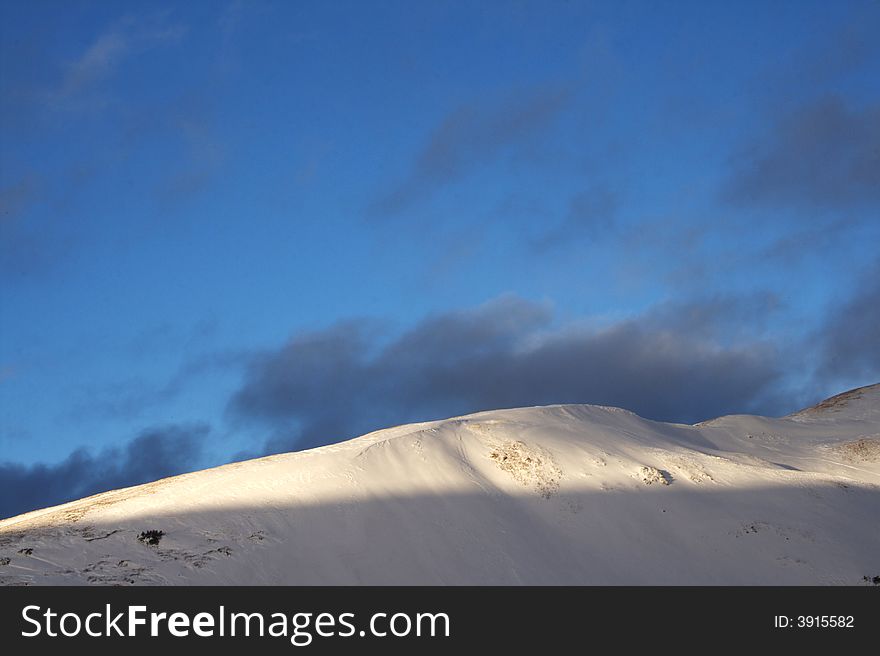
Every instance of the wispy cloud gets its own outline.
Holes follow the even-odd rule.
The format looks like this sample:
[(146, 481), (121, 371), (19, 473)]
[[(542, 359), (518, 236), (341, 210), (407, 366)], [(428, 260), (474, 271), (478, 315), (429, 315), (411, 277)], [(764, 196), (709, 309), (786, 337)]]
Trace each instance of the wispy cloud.
[(449, 113), (434, 129), (414, 159), (406, 176), (378, 198), (369, 209), (373, 216), (392, 216), (400, 213), (446, 186), (462, 178), (472, 170), (495, 160), (550, 126), (553, 122), (570, 104), (574, 95), (572, 86), (563, 84), (538, 87), (520, 91), (499, 101), (476, 101), (458, 107)]
[(839, 96), (829, 95), (809, 103), (791, 112), (778, 117), (766, 133), (755, 135), (754, 140), (733, 159), (731, 175), (722, 191), (725, 200), (736, 207), (752, 205), (803, 209), (826, 208), (850, 208), (868, 205), (880, 208), (880, 105), (856, 106)]
[(25, 176), (14, 183), (0, 189), (0, 225), (15, 221), (38, 196), (39, 184), (35, 176)]
[(156, 191), (157, 200), (163, 208), (171, 209), (207, 190), (226, 160), (226, 151), (223, 141), (214, 126), (214, 119), (212, 107), (209, 101), (190, 100), (170, 112), (169, 127), (182, 142), (186, 155), (160, 184)]
[(209, 374), (240, 370), (254, 356), (251, 352), (231, 350), (210, 352), (187, 358), (168, 379), (157, 384), (139, 377), (117, 380), (110, 385), (92, 386), (79, 386), (80, 397), (74, 399), (73, 407), (66, 418), (76, 421), (97, 417), (130, 420), (139, 418), (149, 411), (179, 399), (194, 382)]
[(40, 211), (52, 204), (63, 208), (67, 202), (50, 183), (54, 181), (38, 175), (26, 175), (14, 183), (0, 190), (0, 278), (7, 280), (22, 280), (47, 272), (63, 261), (77, 237), (71, 225), (54, 220), (54, 215)]
[(94, 90), (99, 83), (113, 76), (128, 57), (158, 47), (177, 42), (186, 34), (186, 28), (179, 24), (168, 23), (163, 15), (157, 18), (140, 18), (126, 17), (95, 38), (80, 56), (66, 64), (63, 78), (59, 86), (49, 94), (54, 106), (64, 108), (81, 107), (83, 103), (83, 96)]
[(532, 245), (536, 252), (547, 252), (565, 244), (584, 239), (597, 239), (606, 235), (613, 229), (620, 202), (619, 196), (606, 185), (596, 184), (574, 195), (569, 201), (567, 211), (561, 222), (550, 228), (533, 240)]

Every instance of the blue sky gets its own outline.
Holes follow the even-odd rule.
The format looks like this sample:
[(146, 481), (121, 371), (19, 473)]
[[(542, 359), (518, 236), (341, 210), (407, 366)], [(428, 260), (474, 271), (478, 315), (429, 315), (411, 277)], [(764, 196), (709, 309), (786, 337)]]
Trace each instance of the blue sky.
[(783, 414), (826, 395), (880, 380), (880, 61), (878, 2), (197, 2), (2, 2), (0, 12), (0, 480), (20, 498), (0, 516), (106, 488), (245, 457), (333, 442), (382, 426), (496, 407), (562, 402), (619, 404), (656, 419), (692, 422), (730, 411)]

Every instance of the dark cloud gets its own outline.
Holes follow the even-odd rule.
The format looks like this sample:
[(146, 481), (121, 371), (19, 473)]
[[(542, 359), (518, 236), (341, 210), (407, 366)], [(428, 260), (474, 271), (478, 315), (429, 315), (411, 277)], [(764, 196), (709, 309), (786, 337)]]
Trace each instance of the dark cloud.
[(822, 350), (819, 373), (821, 377), (839, 380), (851, 385), (877, 382), (880, 378), (880, 260), (868, 272), (859, 279), (853, 293), (843, 295), (847, 300), (841, 306), (832, 309), (819, 337)]
[(337, 441), (373, 429), (411, 421), (445, 417), (486, 409), (561, 403), (592, 403), (621, 406), (653, 419), (693, 422), (729, 412), (768, 411), (762, 395), (781, 375), (778, 353), (770, 344), (717, 330), (726, 323), (719, 315), (738, 317), (760, 314), (768, 299), (731, 301), (720, 299), (685, 305), (663, 305), (643, 315), (604, 327), (554, 326), (550, 308), (514, 297), (505, 297), (474, 309), (431, 317), (389, 342), (381, 345), (357, 323), (344, 324), (319, 333), (295, 337), (279, 350), (261, 355), (251, 363), (242, 387), (230, 402), (230, 411), (238, 417), (265, 422), (277, 432), (266, 449), (280, 451)]
[(880, 105), (853, 107), (836, 95), (828, 95), (779, 118), (767, 134), (762, 134), (734, 160), (732, 175), (723, 189), (724, 198), (733, 205), (806, 208), (846, 208), (880, 205)]
[(373, 204), (369, 210), (376, 216), (396, 215), (441, 188), (460, 179), (474, 168), (492, 161), (508, 152), (510, 148), (527, 140), (548, 127), (570, 103), (573, 97), (573, 90), (567, 86), (547, 86), (518, 93), (499, 103), (474, 103), (459, 107), (446, 116), (435, 129), (415, 159), (407, 176)]
[(0, 464), (0, 517), (9, 517), (31, 510), (58, 504), (100, 492), (144, 483), (190, 470), (201, 453), (203, 441), (209, 431), (208, 425), (198, 424), (185, 426), (174, 425), (147, 430), (124, 446), (108, 448), (93, 455), (84, 449), (77, 450), (61, 463), (54, 465), (39, 464), (30, 466), (8, 463)]

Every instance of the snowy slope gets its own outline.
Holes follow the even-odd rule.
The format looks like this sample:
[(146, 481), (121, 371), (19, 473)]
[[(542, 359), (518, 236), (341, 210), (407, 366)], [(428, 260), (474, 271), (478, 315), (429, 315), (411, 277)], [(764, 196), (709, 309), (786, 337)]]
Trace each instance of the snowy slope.
[[(728, 416), (693, 426), (653, 422), (621, 409), (593, 406), (553, 406), (486, 412), (454, 419), (390, 428), (332, 446), (233, 464), (117, 491), (0, 521), (0, 584), (861, 584), (880, 573), (880, 384), (842, 395), (785, 418)], [(165, 532), (156, 546), (137, 540), (147, 529)]]

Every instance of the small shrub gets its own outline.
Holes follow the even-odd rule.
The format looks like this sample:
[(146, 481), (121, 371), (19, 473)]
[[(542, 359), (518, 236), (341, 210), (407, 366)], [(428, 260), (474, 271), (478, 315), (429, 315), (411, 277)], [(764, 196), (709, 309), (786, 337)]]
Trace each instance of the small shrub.
[(667, 472), (650, 466), (644, 466), (639, 470), (638, 475), (641, 481), (646, 485), (651, 485), (655, 483), (659, 483), (663, 485), (669, 485), (672, 479), (671, 475)]
[(137, 539), (143, 543), (152, 546), (157, 546), (164, 535), (164, 532), (160, 530), (149, 530), (147, 531), (141, 532)]

